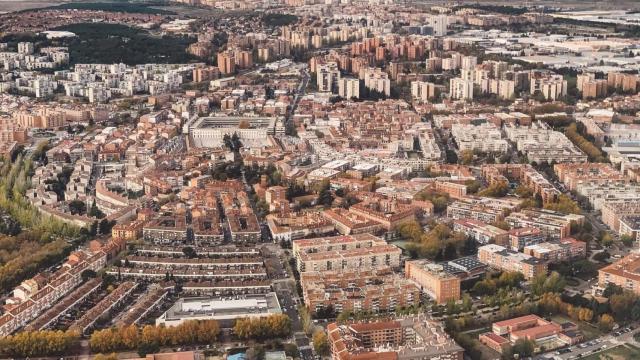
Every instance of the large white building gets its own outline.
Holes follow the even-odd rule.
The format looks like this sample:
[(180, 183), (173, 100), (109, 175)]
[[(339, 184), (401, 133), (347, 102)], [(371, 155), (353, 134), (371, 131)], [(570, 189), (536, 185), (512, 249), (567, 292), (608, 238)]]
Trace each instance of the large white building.
[(239, 117), (222, 116), (220, 117), (203, 117), (191, 119), (183, 128), (183, 133), (189, 134), (193, 144), (196, 147), (219, 147), (224, 146), (224, 139), (225, 135), (232, 136), (236, 133), (244, 147), (263, 147), (269, 145), (268, 135), (279, 135), (284, 134), (284, 130), (283, 119), (279, 117)]
[(356, 98), (360, 98), (360, 80), (353, 78), (341, 78), (338, 82), (338, 94), (343, 98), (347, 99)]
[(177, 326), (186, 321), (193, 320), (216, 320), (222, 323), (222, 326), (232, 326), (235, 319), (244, 318), (249, 318), (264, 317), (282, 312), (277, 297), (274, 292), (265, 294), (247, 295), (234, 298), (181, 298), (168, 310), (158, 318), (156, 320), (156, 325)]
[(433, 83), (422, 81), (415, 81), (411, 83), (411, 88), (412, 98), (423, 101), (427, 101), (437, 96), (437, 85)]
[(450, 80), (450, 97), (454, 99), (467, 100), (472, 100), (474, 96), (473, 88), (474, 84), (472, 80), (465, 80), (461, 78), (455, 78)]
[(502, 138), (501, 130), (492, 123), (483, 123), (479, 125), (467, 124), (453, 124), (451, 131), (452, 134), (460, 151), (469, 150), (475, 150), (484, 152), (503, 153), (508, 151), (508, 142)]
[(567, 95), (567, 91), (568, 85), (567, 81), (563, 79), (562, 75), (551, 75), (546, 77), (538, 78), (532, 78), (530, 82), (530, 94), (535, 95), (533, 94), (540, 93), (545, 99), (552, 100), (556, 100), (562, 97)]
[(431, 26), (433, 29), (433, 35), (436, 36), (447, 36), (448, 16), (444, 15), (437, 15), (439, 16), (434, 16), (430, 18), (430, 22)]
[(318, 91), (323, 92), (336, 92), (338, 88), (338, 84), (340, 79), (340, 72), (337, 63), (330, 63), (326, 64), (322, 64), (317, 66), (317, 83)]

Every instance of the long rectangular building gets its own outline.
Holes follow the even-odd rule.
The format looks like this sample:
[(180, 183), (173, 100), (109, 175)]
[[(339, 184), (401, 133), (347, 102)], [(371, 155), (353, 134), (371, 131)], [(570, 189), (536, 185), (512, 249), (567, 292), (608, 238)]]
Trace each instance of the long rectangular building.
[(370, 312), (393, 312), (398, 307), (418, 306), (420, 302), (420, 292), (417, 286), (387, 268), (376, 270), (356, 270), (341, 272), (336, 271), (314, 272), (301, 273), (300, 278), (305, 304), (313, 313), (332, 308), (336, 314), (345, 311), (359, 312), (363, 311)]
[(586, 257), (586, 243), (572, 238), (564, 238), (559, 240), (540, 243), (527, 246), (524, 249), (524, 253), (539, 259), (554, 263), (559, 262), (582, 258)]
[(188, 134), (196, 147), (219, 147), (224, 146), (224, 137), (236, 135), (245, 147), (261, 147), (269, 145), (269, 135), (280, 135), (284, 134), (284, 128), (283, 119), (279, 117), (243, 117), (221, 116), (219, 117), (203, 117), (191, 119), (183, 128), (183, 133)]
[(547, 270), (547, 266), (546, 262), (529, 255), (513, 251), (501, 246), (492, 244), (481, 246), (478, 250), (478, 257), (480, 261), (491, 267), (505, 271), (513, 271), (522, 273), (528, 280), (540, 274), (544, 274)]
[(614, 284), (619, 286), (626, 290), (634, 292), (636, 294), (640, 294), (640, 254), (636, 253), (633, 253), (599, 270), (598, 275), (598, 284), (601, 289), (605, 289), (608, 284)]
[(533, 227), (540, 229), (546, 236), (552, 239), (560, 239), (570, 236), (571, 224), (574, 223), (580, 225), (584, 224), (584, 216), (575, 214), (563, 214), (555, 211), (536, 209), (527, 209), (511, 214), (504, 219), (512, 228)]
[(359, 235), (340, 236), (297, 240), (293, 241), (293, 253), (297, 261), (297, 268), (300, 273), (308, 271), (347, 270), (353, 270), (357, 269), (368, 270), (383, 267), (399, 268), (401, 251), (398, 247), (388, 244), (382, 239), (370, 234), (357, 234)]

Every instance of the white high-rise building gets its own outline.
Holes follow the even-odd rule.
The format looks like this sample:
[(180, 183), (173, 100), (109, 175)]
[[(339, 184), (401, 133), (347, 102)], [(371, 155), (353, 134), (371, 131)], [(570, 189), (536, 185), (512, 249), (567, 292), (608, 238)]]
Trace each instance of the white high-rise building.
[(360, 98), (360, 80), (355, 78), (343, 78), (338, 81), (338, 94), (343, 98), (347, 99), (356, 98)]
[(332, 62), (327, 64), (317, 65), (317, 83), (318, 91), (323, 92), (336, 92), (338, 89), (338, 83), (340, 79), (340, 72), (337, 63)]
[(446, 15), (437, 15), (439, 16), (435, 16), (431, 17), (430, 22), (433, 29), (433, 35), (436, 36), (446, 36), (447, 34), (448, 18)]
[(566, 95), (568, 86), (567, 81), (563, 79), (562, 75), (551, 75), (544, 77), (531, 79), (530, 88), (530, 94), (534, 95), (535, 93), (539, 92), (543, 95), (545, 99), (552, 100), (556, 100), (561, 97)]
[(437, 96), (436, 84), (422, 81), (415, 81), (411, 83), (411, 89), (412, 97), (417, 100), (426, 101), (433, 98)]
[(473, 85), (474, 85), (472, 80), (465, 80), (461, 78), (455, 78), (450, 80), (450, 97), (454, 99), (469, 100), (473, 99)]
[(464, 56), (462, 59), (462, 69), (474, 69), (477, 64), (477, 57), (473, 56)]
[(34, 45), (33, 43), (29, 42), (22, 42), (18, 43), (18, 53), (23, 54), (25, 54), (30, 55), (28, 54), (33, 54), (35, 50)]

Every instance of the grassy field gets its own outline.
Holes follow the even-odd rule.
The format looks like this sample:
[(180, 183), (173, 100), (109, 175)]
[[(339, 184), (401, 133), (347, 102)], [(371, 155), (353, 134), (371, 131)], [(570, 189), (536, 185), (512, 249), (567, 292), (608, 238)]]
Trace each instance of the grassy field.
[(602, 336), (604, 334), (596, 327), (594, 327), (587, 323), (586, 322), (574, 320), (562, 315), (556, 315), (552, 317), (553, 321), (560, 323), (567, 322), (567, 321), (572, 322), (578, 325), (579, 329), (584, 335), (586, 341), (589, 341), (598, 337)]
[(582, 358), (584, 360), (619, 360), (636, 359), (640, 359), (640, 349), (630, 344), (620, 345)]

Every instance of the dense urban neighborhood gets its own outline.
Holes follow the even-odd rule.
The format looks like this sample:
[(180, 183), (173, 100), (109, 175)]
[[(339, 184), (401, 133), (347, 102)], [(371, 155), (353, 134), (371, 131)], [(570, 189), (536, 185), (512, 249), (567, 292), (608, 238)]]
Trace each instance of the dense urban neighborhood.
[(347, 360), (640, 359), (640, 3), (631, 0), (600, 1), (284, 0), (110, 0), (66, 1), (0, 2), (0, 358), (194, 360)]

